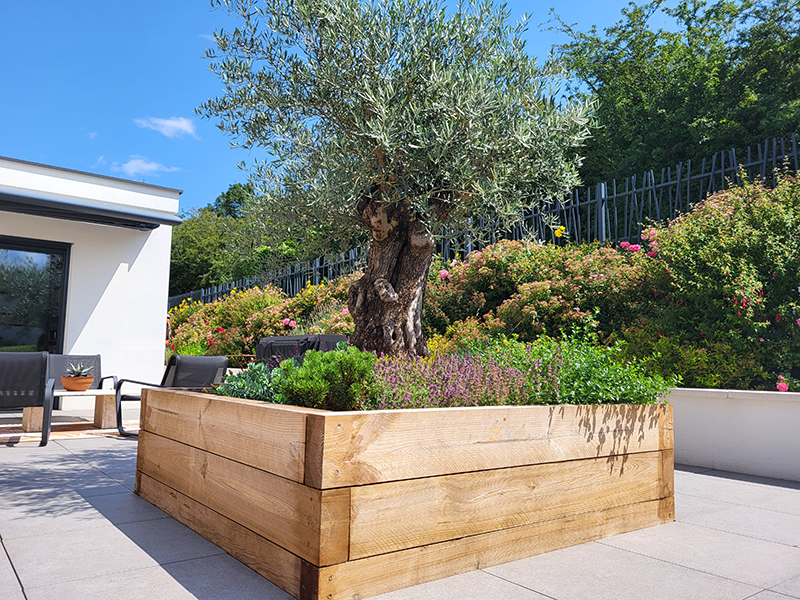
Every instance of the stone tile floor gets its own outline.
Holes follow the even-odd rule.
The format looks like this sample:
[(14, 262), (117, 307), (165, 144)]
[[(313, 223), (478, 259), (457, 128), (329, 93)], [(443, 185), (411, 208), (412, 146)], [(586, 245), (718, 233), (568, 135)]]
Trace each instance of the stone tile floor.
[[(288, 599), (289, 596), (206, 540), (133, 494), (137, 439), (107, 436), (54, 439), (41, 449), (36, 442), (0, 441), (0, 600), (187, 599), (211, 600)], [(675, 473), (677, 522), (671, 523), (413, 587), (380, 596), (375, 600), (529, 600), (550, 598), (560, 600), (683, 600), (687, 599), (774, 600), (800, 599), (800, 483), (782, 481), (680, 466)]]

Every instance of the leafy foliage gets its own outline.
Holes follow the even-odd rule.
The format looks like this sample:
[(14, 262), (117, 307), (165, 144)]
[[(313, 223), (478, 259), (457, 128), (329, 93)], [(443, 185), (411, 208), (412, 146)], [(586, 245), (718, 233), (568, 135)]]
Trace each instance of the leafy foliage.
[(263, 0), (218, 0), (213, 3), (238, 14), (242, 24), (234, 31), (215, 34), (218, 48), (207, 53), (226, 90), (223, 96), (206, 102), (197, 110), (207, 117), (219, 117), (221, 129), (230, 133), (240, 147), (263, 147), (273, 159), (255, 164), (254, 178), (264, 193), (257, 204), (280, 231), (278, 237), (293, 235), (306, 246), (331, 251), (331, 242), (363, 239), (363, 223), (353, 218), (362, 199), (380, 197), (381, 201), (407, 204), (432, 232), (443, 218), (462, 219), (480, 209), (511, 221), (518, 219), (517, 207), (562, 195), (577, 182), (578, 148), (587, 135), (587, 106), (579, 103), (559, 107), (554, 100), (559, 73), (550, 63), (539, 66), (527, 54), (520, 36), (527, 24), (509, 25), (507, 8), (495, 9), (489, 1), (460, 2), (456, 12), (448, 14), (440, 0), (391, 0), (387, 2), (348, 0)]
[[(581, 82), (571, 88), (575, 98), (597, 100), (596, 127), (587, 145), (582, 177), (589, 183), (619, 179), (650, 169), (663, 167), (768, 138), (797, 131), (800, 124), (800, 2), (796, 0), (719, 0), (710, 4), (702, 0), (681, 0), (672, 8), (663, 0), (655, 0), (631, 5), (622, 10), (623, 19), (600, 34), (595, 27), (582, 33), (556, 17), (554, 27), (567, 34), (571, 40), (556, 49), (556, 54)], [(658, 13), (674, 18), (675, 27), (656, 29), (651, 24)]]
[(371, 405), (377, 392), (373, 367), (375, 356), (350, 346), (345, 350), (322, 352), (311, 350), (306, 352), (302, 362), (293, 359), (283, 360), (271, 383), (278, 393), (280, 402), (294, 405), (331, 410), (356, 410)]
[(238, 373), (231, 373), (226, 376), (223, 382), (215, 389), (214, 393), (225, 396), (271, 402), (275, 401), (276, 392), (272, 384), (275, 373), (264, 363), (257, 363), (253, 362)]
[(570, 331), (596, 309), (600, 309), (598, 317), (601, 331), (606, 335), (629, 323), (644, 310), (650, 290), (651, 276), (659, 267), (642, 254), (620, 252), (597, 244), (560, 246), (508, 241), (501, 241), (480, 251), (471, 253), (464, 262), (455, 261), (451, 266), (446, 279), (432, 275), (428, 288), (423, 322), (429, 333), (445, 333), (450, 326), (462, 328), (457, 322), (474, 318), (487, 333), (517, 335), (521, 340), (530, 341), (543, 334), (557, 335), (561, 330)]

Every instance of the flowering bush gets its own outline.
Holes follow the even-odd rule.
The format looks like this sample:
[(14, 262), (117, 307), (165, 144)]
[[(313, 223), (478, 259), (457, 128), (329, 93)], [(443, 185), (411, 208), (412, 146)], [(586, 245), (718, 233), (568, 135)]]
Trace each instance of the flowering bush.
[[(726, 354), (735, 356), (734, 364), (746, 366), (741, 378), (730, 377), (730, 386), (763, 388), (772, 386), (770, 373), (786, 373), (800, 378), (800, 183), (795, 179), (783, 176), (773, 190), (753, 182), (717, 193), (665, 226), (654, 226), (645, 231), (643, 237), (657, 253), (657, 261), (663, 264), (669, 276), (665, 281), (663, 300), (652, 314), (653, 327), (673, 341), (674, 345), (692, 349), (696, 356), (717, 354), (710, 362), (720, 366)], [(696, 377), (698, 384), (704, 380), (710, 384), (709, 378)], [(672, 363), (675, 370), (683, 367), (678, 363)], [(682, 352), (682, 361), (687, 359), (687, 352)]]
[[(285, 294), (276, 288), (267, 287), (262, 289), (234, 290), (226, 296), (214, 302), (197, 307), (191, 306), (193, 312), (182, 309), (177, 311), (179, 324), (175, 329), (169, 345), (169, 351), (180, 354), (203, 355), (244, 354), (249, 353), (245, 335), (246, 324), (251, 315), (267, 307), (273, 307), (286, 300)], [(173, 313), (170, 311), (170, 323), (174, 326)], [(189, 316), (185, 318), (186, 312), (190, 312)]]
[(429, 278), (423, 322), (427, 335), (444, 334), (451, 337), (459, 331), (456, 323), (475, 318), (487, 334), (518, 335), (520, 339), (530, 341), (543, 334), (557, 335), (561, 330), (570, 331), (588, 314), (599, 308), (600, 331), (606, 336), (612, 331), (628, 324), (645, 310), (659, 269), (646, 257), (636, 253), (624, 255), (613, 249), (595, 244), (564, 246), (534, 244), (516, 241), (502, 241), (479, 252), (472, 252), (464, 261), (451, 266), (448, 279)]
[(619, 349), (593, 345), (591, 336), (585, 328), (561, 341), (544, 336), (531, 345), (503, 337), (476, 342), (470, 352), (459, 354), (435, 354), (428, 358), (384, 357), (379, 358), (351, 347), (326, 353), (309, 351), (303, 359), (284, 360), (278, 369), (271, 370), (263, 365), (252, 365), (219, 388), (217, 393), (331, 410), (387, 409), (498, 405), (628, 403), (655, 403), (677, 382), (677, 378), (647, 377), (639, 361), (620, 362)]

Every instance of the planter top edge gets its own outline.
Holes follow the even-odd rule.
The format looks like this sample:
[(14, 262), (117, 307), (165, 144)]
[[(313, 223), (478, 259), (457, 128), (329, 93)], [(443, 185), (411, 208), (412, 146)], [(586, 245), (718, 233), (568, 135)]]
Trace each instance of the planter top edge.
[(612, 409), (616, 407), (640, 407), (659, 406), (669, 404), (668, 402), (659, 402), (644, 404), (618, 403), (610, 404), (547, 404), (525, 405), (474, 406), (458, 407), (442, 407), (374, 410), (346, 411), (333, 411), (240, 398), (186, 390), (180, 390), (165, 388), (147, 388), (152, 393), (163, 393), (198, 396), (237, 403), (262, 406), (290, 411), (330, 416), (379, 415), (423, 413), (425, 414), (438, 413), (452, 414), (461, 411), (465, 412), (484, 411), (500, 411), (512, 409), (535, 409), (539, 410), (572, 407), (577, 407), (589, 409)]
[(747, 399), (757, 401), (800, 402), (800, 393), (794, 392), (765, 391), (706, 388), (671, 388), (669, 397), (685, 397), (689, 396), (700, 399)]

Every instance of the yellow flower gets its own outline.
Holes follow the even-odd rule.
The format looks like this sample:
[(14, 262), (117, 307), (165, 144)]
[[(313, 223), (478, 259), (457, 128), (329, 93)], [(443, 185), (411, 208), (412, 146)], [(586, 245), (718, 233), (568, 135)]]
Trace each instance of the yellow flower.
[(564, 234), (566, 229), (565, 228), (564, 226), (561, 226), (555, 230), (554, 234), (556, 237), (560, 237)]

